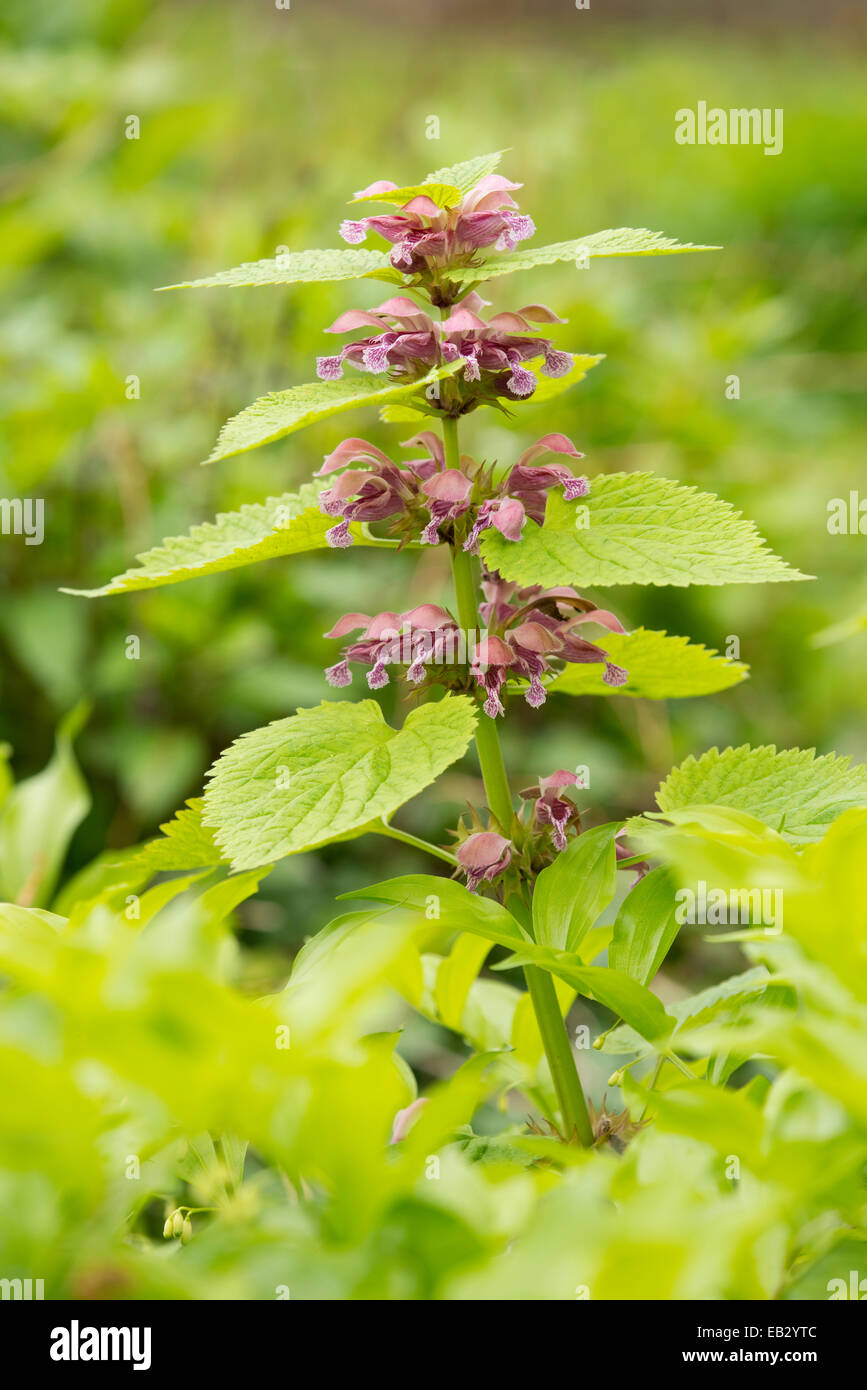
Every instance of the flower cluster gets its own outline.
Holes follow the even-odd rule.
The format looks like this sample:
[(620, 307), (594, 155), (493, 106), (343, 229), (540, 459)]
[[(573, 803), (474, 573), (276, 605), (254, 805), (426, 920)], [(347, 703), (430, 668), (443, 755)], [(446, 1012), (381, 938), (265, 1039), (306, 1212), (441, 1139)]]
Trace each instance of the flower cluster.
[[(372, 230), (392, 244), (391, 263), (397, 269), (409, 274), (423, 274), (435, 281), (443, 265), (467, 264), (477, 250), (492, 246), (497, 250), (513, 250), (519, 242), (533, 235), (536, 227), (530, 217), (519, 213), (511, 193), (523, 186), (496, 174), (489, 174), (468, 191), (457, 206), (445, 210), (424, 194), (419, 194), (395, 211), (342, 222), (339, 233), (349, 244), (360, 244)], [(396, 191), (398, 186), (382, 179), (355, 195), (357, 199), (373, 198)]]
[(546, 700), (546, 690), (541, 678), (562, 663), (603, 663), (605, 683), (615, 686), (625, 683), (629, 673), (610, 662), (604, 649), (580, 634), (579, 628), (588, 622), (619, 633), (625, 631), (614, 614), (597, 608), (569, 587), (547, 590), (537, 587), (521, 589), (490, 574), (482, 581), (486, 599), (479, 609), (488, 629), (468, 634), (461, 631), (451, 614), (437, 605), (425, 604), (402, 613), (384, 612), (374, 616), (349, 612), (325, 636), (338, 639), (360, 630), (360, 634), (344, 650), (342, 660), (326, 670), (326, 678), (333, 687), (351, 684), (351, 662), (368, 666), (367, 684), (374, 690), (389, 682), (388, 666), (405, 668), (405, 679), (415, 684), (438, 682), (454, 690), (468, 690), (472, 681), (484, 696), (484, 710), (491, 718), (505, 713), (500, 693), (505, 682), (528, 681), (523, 698), (535, 709)]
[[(573, 771), (559, 769), (518, 794), (524, 806), (513, 816), (511, 825), (494, 830), (485, 826), (485, 822), (475, 808), (470, 807), (470, 826), (466, 828), (461, 820), (455, 834), (458, 842), (454, 850), (459, 870), (465, 874), (468, 888), (475, 893), (483, 883), (498, 880), (511, 868), (511, 881), (522, 875), (532, 877), (568, 847), (569, 838), (582, 834), (581, 811), (571, 795), (585, 784)], [(634, 857), (629, 849), (620, 843), (625, 827), (614, 836), (615, 863), (632, 868), (636, 874), (636, 882), (648, 872), (650, 866), (646, 861), (630, 862)], [(510, 880), (498, 884), (498, 890), (510, 891)]]
[(371, 310), (350, 310), (340, 315), (326, 331), (340, 335), (364, 328), (376, 330), (344, 346), (338, 355), (317, 357), (316, 371), (321, 380), (341, 378), (345, 361), (375, 374), (391, 370), (396, 379), (419, 380), (435, 367), (459, 362), (463, 383), (472, 387), (456, 403), (462, 411), (484, 399), (521, 399), (532, 395), (538, 383), (536, 375), (521, 364), (543, 357), (542, 373), (550, 377), (564, 376), (573, 365), (573, 356), (555, 348), (551, 339), (540, 337), (537, 325), (564, 322), (545, 305), (529, 304), (514, 312), (495, 313), (486, 321), (478, 312), (490, 305), (473, 291), (456, 304), (444, 322), (436, 321), (405, 295), (393, 296)]
[[(588, 479), (576, 476), (564, 464), (538, 462), (547, 455), (583, 458), (570, 439), (561, 434), (548, 434), (522, 453), (514, 465), (495, 483), (493, 470), (464, 456), (459, 468), (447, 469), (442, 442), (433, 431), (424, 431), (405, 442), (408, 447), (426, 450), (427, 458), (412, 459), (401, 467), (375, 446), (359, 438), (346, 439), (324, 461), (316, 476), (328, 476), (342, 469), (341, 476), (320, 495), (320, 506), (326, 515), (340, 516), (344, 519), (325, 534), (330, 546), (351, 546), (350, 523), (393, 519), (392, 531), (405, 540), (418, 538), (422, 544), (436, 545), (446, 537), (475, 554), (481, 532), (492, 526), (511, 541), (519, 540), (528, 517), (540, 526), (544, 519), (547, 491), (562, 485), (566, 500), (575, 500), (589, 493)], [(462, 536), (457, 538), (453, 524), (463, 517)]]
[(479, 644), (471, 674), (485, 694), (484, 711), (493, 718), (504, 713), (500, 692), (504, 682), (522, 678), (530, 682), (523, 698), (535, 709), (545, 703), (546, 691), (541, 679), (557, 663), (604, 664), (603, 682), (612, 686), (623, 685), (628, 678), (628, 672), (610, 661), (604, 649), (581, 635), (578, 629), (584, 624), (594, 624), (622, 634), (624, 627), (609, 610), (600, 610), (569, 586), (547, 590), (539, 586), (520, 589), (496, 575), (486, 574), (481, 582), (486, 601), (480, 605), (480, 614), (488, 629), (488, 634)]

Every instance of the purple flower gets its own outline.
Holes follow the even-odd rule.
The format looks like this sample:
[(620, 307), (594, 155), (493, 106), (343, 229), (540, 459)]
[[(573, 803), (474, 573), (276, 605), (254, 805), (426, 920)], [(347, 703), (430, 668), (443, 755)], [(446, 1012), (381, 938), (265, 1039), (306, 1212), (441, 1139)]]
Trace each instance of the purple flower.
[(327, 331), (335, 333), (353, 332), (361, 327), (379, 330), (344, 347), (338, 355), (317, 358), (317, 374), (326, 381), (340, 378), (346, 360), (367, 371), (378, 373), (392, 370), (396, 377), (416, 380), (442, 363), (461, 362), (464, 382), (477, 383), (489, 393), (521, 398), (531, 395), (537, 386), (536, 376), (521, 364), (543, 356), (542, 372), (550, 377), (567, 373), (574, 359), (568, 354), (555, 350), (551, 340), (537, 336), (536, 323), (562, 322), (547, 306), (531, 304), (515, 313), (499, 313), (486, 322), (478, 312), (487, 304), (473, 291), (457, 304), (443, 323), (435, 321), (406, 296), (393, 296), (370, 311), (352, 310), (339, 316)]
[(505, 681), (520, 678), (530, 682), (523, 696), (531, 708), (538, 708), (546, 701), (547, 693), (541, 678), (552, 669), (552, 662), (605, 664), (603, 680), (610, 685), (623, 684), (629, 674), (609, 661), (605, 649), (583, 637), (578, 630), (582, 624), (591, 623), (622, 633), (624, 629), (612, 612), (595, 608), (591, 602), (580, 597), (575, 590), (567, 587), (544, 590), (538, 586), (520, 590), (494, 576), (486, 575), (482, 582), (487, 601), (480, 605), (480, 614), (491, 632), (477, 647), (471, 672), (480, 690), (485, 693), (485, 712), (492, 717), (505, 713), (499, 693)]
[(560, 770), (547, 777), (540, 778), (538, 785), (520, 793), (521, 799), (534, 801), (533, 822), (539, 828), (550, 826), (555, 847), (562, 852), (567, 846), (566, 827), (571, 823), (579, 820), (579, 813), (574, 803), (560, 794), (565, 787), (581, 785), (577, 775), (567, 770)]
[(512, 847), (510, 839), (491, 831), (483, 831), (472, 834), (457, 847), (456, 856), (461, 867), (467, 875), (467, 886), (471, 892), (476, 892), (481, 881), (491, 881), (510, 866)]
[[(500, 250), (513, 250), (518, 243), (534, 234), (535, 228), (531, 218), (520, 214), (510, 194), (522, 186), (496, 174), (489, 174), (473, 187), (455, 208), (443, 209), (424, 195), (416, 196), (397, 211), (343, 221), (340, 230), (341, 237), (350, 244), (359, 244), (365, 240), (369, 231), (374, 231), (393, 244), (390, 260), (393, 266), (405, 273), (418, 273), (467, 260), (475, 250), (490, 246)], [(398, 186), (388, 181), (377, 181), (355, 196), (361, 198), (394, 191)]]
[[(339, 469), (347, 470), (320, 494), (319, 506), (326, 515), (342, 516), (343, 520), (325, 534), (329, 545), (343, 547), (353, 544), (348, 525), (353, 521), (370, 522), (397, 516), (412, 522), (420, 506), (419, 485), (437, 469), (436, 458), (413, 460), (400, 467), (375, 446), (362, 439), (353, 437), (343, 441), (325, 460), (315, 476), (329, 475)], [(353, 463), (366, 464), (362, 469), (350, 468)]]
[(387, 611), (371, 617), (362, 613), (347, 613), (324, 635), (328, 638), (341, 638), (361, 628), (361, 634), (344, 649), (342, 660), (324, 672), (330, 685), (345, 686), (351, 682), (350, 662), (368, 666), (367, 682), (370, 689), (380, 689), (389, 682), (388, 666), (406, 667), (405, 678), (416, 685), (424, 680), (427, 668), (454, 665), (459, 648), (459, 630), (452, 616), (444, 609), (432, 604), (424, 604), (402, 613)]
[(552, 487), (563, 486), (565, 500), (574, 500), (589, 493), (589, 481), (584, 477), (576, 477), (567, 466), (557, 464), (541, 465), (533, 461), (547, 453), (580, 459), (584, 457), (566, 435), (553, 433), (545, 436), (521, 454), (498, 489), (499, 495), (484, 501), (479, 508), (464, 545), (465, 550), (476, 552), (480, 533), (492, 525), (510, 540), (519, 541), (527, 515), (540, 526), (544, 522), (547, 493)]

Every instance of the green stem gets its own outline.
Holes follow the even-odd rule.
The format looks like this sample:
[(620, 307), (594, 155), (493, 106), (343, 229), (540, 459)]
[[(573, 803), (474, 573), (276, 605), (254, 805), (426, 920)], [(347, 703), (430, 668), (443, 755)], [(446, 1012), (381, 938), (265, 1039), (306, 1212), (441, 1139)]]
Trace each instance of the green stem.
[[(593, 1143), (593, 1133), (586, 1102), (551, 974), (537, 967), (525, 965), (524, 973), (557, 1096), (566, 1137), (570, 1140), (574, 1133), (585, 1147)], [(513, 813), (512, 799), (495, 721), (480, 708), (475, 738), (478, 756), (489, 807), (505, 835), (509, 835)], [(459, 621), (468, 643), (471, 633), (478, 627), (477, 586), (474, 559), (456, 546), (452, 548), (452, 565)], [(457, 468), (460, 464), (457, 418), (445, 416), (443, 424), (446, 467)], [(524, 924), (531, 930), (528, 913)]]
[(410, 833), (399, 829), (383, 821), (382, 824), (376, 827), (375, 833), (380, 834), (399, 841), (432, 855), (448, 863), (453, 867), (457, 867), (458, 861), (455, 855), (446, 850)]

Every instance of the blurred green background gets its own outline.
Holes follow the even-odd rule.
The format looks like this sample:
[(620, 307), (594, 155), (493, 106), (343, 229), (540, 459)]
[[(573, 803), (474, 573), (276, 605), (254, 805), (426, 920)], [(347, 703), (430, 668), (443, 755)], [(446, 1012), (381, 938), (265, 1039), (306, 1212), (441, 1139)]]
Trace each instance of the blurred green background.
[[(525, 405), (511, 422), (472, 416), (462, 436), (468, 452), (507, 459), (548, 430), (566, 431), (586, 453), (588, 472), (649, 468), (720, 493), (753, 517), (775, 550), (818, 581), (812, 584), (681, 590), (613, 589), (605, 597), (627, 624), (665, 628), (722, 650), (735, 636), (753, 679), (720, 697), (660, 706), (623, 699), (552, 699), (544, 717), (513, 705), (504, 733), (516, 788), (558, 767), (589, 764), (591, 821), (642, 810), (671, 763), (714, 744), (775, 742), (866, 757), (867, 635), (814, 648), (811, 635), (867, 609), (863, 536), (828, 536), (827, 503), (862, 484), (865, 232), (862, 26), (855, 7), (721, 5), (700, 21), (693, 6), (476, 4), (229, 3), (87, 0), (61, 7), (6, 0), (0, 34), (1, 246), (0, 496), (44, 497), (47, 535), (41, 548), (0, 536), (0, 738), (13, 743), (19, 778), (45, 764), (58, 718), (84, 694), (93, 710), (77, 747), (95, 803), (72, 845), (68, 873), (108, 846), (136, 843), (200, 789), (207, 765), (237, 734), (328, 696), (322, 668), (337, 658), (321, 635), (347, 607), (369, 611), (447, 596), (444, 556), (343, 553), (278, 561), (162, 590), (90, 603), (58, 594), (58, 586), (93, 587), (128, 566), (134, 554), (202, 519), (301, 483), (345, 434), (362, 434), (398, 456), (401, 431), (358, 412), (210, 468), (199, 467), (224, 420), (265, 391), (312, 379), (323, 328), (345, 307), (372, 305), (385, 295), (377, 283), (153, 294), (153, 288), (289, 249), (336, 246), (347, 198), (377, 177), (412, 183), (431, 169), (501, 146), (543, 243), (628, 224), (726, 248), (718, 254), (548, 267), (492, 284), (497, 309), (541, 299), (571, 321), (557, 334), (562, 347), (608, 355), (583, 384), (546, 407)], [(241, 914), (256, 976), (263, 978), (330, 915), (333, 895), (381, 872), (382, 841), (364, 840), (283, 862)], [(683, 147), (674, 142), (674, 111), (696, 104), (784, 108), (784, 153), (768, 158), (759, 147)], [(482, 798), (470, 760), (397, 818), (407, 829), (441, 840), (463, 802)], [(420, 867), (411, 851), (391, 846), (394, 873)], [(740, 399), (726, 398), (726, 378), (740, 377)], [(131, 635), (140, 637), (140, 660), (125, 656)]]

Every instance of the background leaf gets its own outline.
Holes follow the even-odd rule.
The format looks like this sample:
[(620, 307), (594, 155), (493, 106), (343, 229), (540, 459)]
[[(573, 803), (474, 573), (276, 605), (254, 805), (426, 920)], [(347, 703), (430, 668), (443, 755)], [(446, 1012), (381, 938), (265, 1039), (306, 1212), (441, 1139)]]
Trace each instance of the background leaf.
[(867, 765), (851, 765), (851, 759), (833, 754), (817, 757), (814, 750), (789, 749), (778, 752), (774, 745), (755, 748), (745, 745), (720, 751), (714, 747), (697, 759), (691, 755), (669, 774), (656, 793), (656, 802), (663, 812), (699, 805), (717, 805), (730, 807), (754, 815), (790, 840), (809, 841), (820, 839), (829, 824), (849, 808), (867, 805)]
[(312, 423), (357, 406), (374, 405), (424, 393), (427, 386), (453, 373), (461, 364), (457, 362), (433, 369), (424, 377), (414, 382), (397, 382), (381, 377), (373, 378), (354, 376), (335, 381), (319, 381), (267, 394), (230, 419), (223, 427), (207, 462), (211, 462), (243, 452), (277, 440)]
[(604, 666), (571, 664), (548, 686), (549, 691), (578, 695), (620, 695), (656, 699), (681, 698), (710, 694), (732, 687), (746, 678), (750, 668), (680, 636), (640, 628), (625, 634), (606, 632), (599, 640), (613, 662), (629, 671), (628, 680), (623, 686), (612, 687), (603, 682)]

